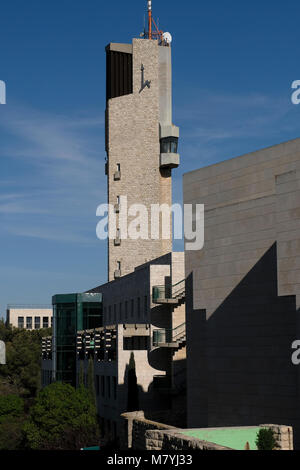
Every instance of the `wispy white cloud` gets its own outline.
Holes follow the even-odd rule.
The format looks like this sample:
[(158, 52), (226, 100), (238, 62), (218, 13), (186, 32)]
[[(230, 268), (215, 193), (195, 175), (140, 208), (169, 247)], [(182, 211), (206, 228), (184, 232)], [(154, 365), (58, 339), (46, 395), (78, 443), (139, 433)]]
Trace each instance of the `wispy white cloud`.
[(36, 227), (24, 226), (21, 223), (17, 226), (7, 226), (6, 230), (9, 234), (14, 235), (20, 237), (26, 237), (42, 239), (42, 240), (55, 241), (72, 243), (88, 245), (95, 245), (98, 241), (96, 237), (96, 231), (94, 237), (94, 241), (90, 236), (85, 236), (79, 232), (74, 232), (71, 226), (64, 230), (64, 227), (45, 227), (47, 226), (40, 227), (34, 226)]
[[(190, 103), (188, 110), (184, 105), (179, 111), (178, 116), (183, 123), (188, 123), (186, 136), (190, 138), (199, 138), (205, 141), (220, 140), (261, 136), (262, 134), (278, 132), (280, 125), (293, 110), (290, 101), (286, 98), (267, 96), (255, 93), (246, 95), (214, 93), (204, 91), (200, 91), (197, 95), (197, 99)], [(273, 126), (277, 123), (276, 127)]]
[[(103, 129), (104, 122), (102, 117), (85, 113), (71, 118), (65, 116), (46, 114), (29, 109), (7, 106), (6, 112), (0, 115), (0, 136), (2, 143), (0, 150), (1, 165), (6, 169), (7, 179), (2, 178), (0, 189), (0, 210), (2, 230), (20, 236), (34, 237), (65, 242), (85, 243), (94, 241), (95, 236), (94, 230), (90, 229), (90, 234), (78, 235), (78, 228), (93, 220), (98, 205), (106, 200), (106, 190), (104, 170)], [(52, 229), (42, 230), (40, 226), (47, 226), (50, 216)], [(16, 214), (22, 215), (24, 219), (16, 218)], [(30, 214), (38, 216), (30, 218)]]

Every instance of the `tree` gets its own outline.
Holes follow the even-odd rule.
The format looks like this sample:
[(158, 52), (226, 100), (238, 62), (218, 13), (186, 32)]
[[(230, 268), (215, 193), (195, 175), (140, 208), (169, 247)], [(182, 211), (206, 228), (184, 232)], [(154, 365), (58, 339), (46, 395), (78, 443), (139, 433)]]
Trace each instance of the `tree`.
[(23, 436), (22, 435), (22, 428), (24, 417), (24, 400), (16, 395), (0, 395), (0, 450), (15, 450), (21, 448)]
[(20, 417), (23, 415), (24, 411), (24, 400), (18, 396), (16, 395), (0, 395), (0, 423), (4, 422), (8, 417)]
[(277, 448), (275, 447), (278, 447), (274, 434), (273, 430), (270, 428), (261, 428), (258, 433), (257, 435), (256, 442), (255, 441), (258, 450), (273, 450)]
[(51, 334), (51, 329), (35, 330), (31, 331), (8, 327), (1, 320), (0, 325), (0, 340), (6, 341), (7, 357), (7, 364), (0, 367), (0, 392), (8, 394), (14, 393), (20, 395), (30, 398), (35, 396), (40, 386), (40, 373), (41, 343), (42, 337), (47, 336)]
[(0, 450), (21, 450), (23, 447), (23, 434), (22, 430), (24, 419), (24, 417), (8, 417), (0, 423)]
[(84, 385), (84, 371), (83, 362), (84, 361), (80, 360), (79, 369), (79, 374), (78, 385), (83, 387)]
[(85, 446), (97, 445), (99, 441), (99, 431), (97, 421), (96, 407), (92, 401), (88, 390), (81, 386), (77, 390), (70, 385), (56, 382), (46, 387), (39, 392), (36, 402), (31, 409), (29, 418), (23, 427), (27, 447), (31, 449), (36, 449), (75, 450)]

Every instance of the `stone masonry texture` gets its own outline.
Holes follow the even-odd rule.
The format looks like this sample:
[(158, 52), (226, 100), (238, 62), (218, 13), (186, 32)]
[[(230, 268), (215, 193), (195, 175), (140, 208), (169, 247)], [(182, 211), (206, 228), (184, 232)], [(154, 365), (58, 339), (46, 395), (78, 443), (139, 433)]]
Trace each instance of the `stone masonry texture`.
[(291, 363), (292, 342), (300, 337), (299, 325), (300, 273), (300, 139), (291, 141), (191, 172), (184, 176), (184, 203), (197, 203), (205, 205), (205, 243), (202, 251), (185, 253), (186, 282), (187, 350), (187, 402), (189, 427), (243, 426), (266, 422), (276, 422), (294, 427), (294, 447), (300, 449), (300, 405), (299, 368)]
[[(150, 204), (165, 204), (172, 205), (171, 170), (160, 170), (159, 115), (159, 47), (157, 41), (152, 41), (141, 39), (133, 39), (133, 93), (128, 95), (110, 99), (107, 104), (108, 158), (108, 203), (116, 204), (117, 196), (127, 196), (128, 207), (134, 204), (144, 204), (150, 213)], [(114, 246), (114, 240), (109, 240), (108, 245), (109, 280), (114, 280), (114, 272), (117, 268), (117, 262), (121, 261), (121, 275), (125, 275), (133, 271), (135, 267), (172, 251), (172, 238), (166, 240), (140, 240), (123, 239), (120, 246)], [(145, 80), (151, 80), (151, 86), (141, 91), (141, 64), (144, 65)], [(121, 180), (114, 181), (114, 174), (117, 170), (117, 164), (120, 164)], [(130, 223), (136, 216), (132, 216), (128, 219)]]

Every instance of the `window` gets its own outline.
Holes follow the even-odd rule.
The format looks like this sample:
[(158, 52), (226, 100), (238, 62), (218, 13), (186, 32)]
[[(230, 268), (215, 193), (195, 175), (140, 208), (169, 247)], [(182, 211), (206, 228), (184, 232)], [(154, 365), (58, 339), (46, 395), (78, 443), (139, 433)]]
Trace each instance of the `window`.
[(131, 299), (131, 317), (135, 316), (134, 315), (134, 299)]
[(113, 377), (113, 397), (115, 401), (117, 398), (117, 381), (116, 377)]
[(106, 378), (107, 397), (110, 398), (111, 394), (110, 385), (110, 378), (108, 375)]
[(176, 155), (178, 148), (178, 138), (176, 137), (169, 137), (161, 139), (160, 144), (160, 153), (175, 153)]
[(149, 346), (149, 336), (132, 336), (130, 337), (124, 337), (123, 340), (123, 350), (148, 350)]
[(53, 316), (51, 316), (51, 328), (53, 325)]
[(19, 328), (23, 329), (24, 327), (24, 317), (22, 316), (20, 317), (18, 317), (18, 328)]
[(47, 317), (43, 317), (43, 328), (48, 328), (49, 326), (49, 318)]
[(26, 328), (28, 329), (32, 329), (32, 317), (27, 317), (26, 320)]
[(137, 300), (137, 313), (139, 319), (140, 317), (140, 297), (138, 297)]
[(146, 294), (144, 297), (144, 316), (147, 317), (148, 311), (148, 298)]
[(103, 376), (101, 376), (101, 396), (104, 397), (105, 395), (105, 377)]
[(117, 261), (117, 270), (120, 271), (121, 271), (121, 261)]
[(120, 197), (118, 194), (117, 199), (117, 203), (119, 206), (120, 202)]
[(40, 317), (35, 317), (35, 329), (40, 329), (41, 321), (40, 322)]
[(120, 163), (117, 163), (116, 167), (117, 165), (117, 171), (120, 172), (121, 171), (121, 167)]

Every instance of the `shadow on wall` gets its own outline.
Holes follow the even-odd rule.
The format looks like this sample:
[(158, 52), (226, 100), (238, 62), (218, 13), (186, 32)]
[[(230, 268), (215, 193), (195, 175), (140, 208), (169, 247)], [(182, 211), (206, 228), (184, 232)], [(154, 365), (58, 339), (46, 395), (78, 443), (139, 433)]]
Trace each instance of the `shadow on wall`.
[[(134, 353), (132, 351), (129, 363), (126, 367), (124, 375), (124, 380), (123, 384), (118, 386), (119, 393), (126, 397), (126, 412), (143, 410), (147, 419), (160, 420), (166, 424), (170, 424), (176, 426), (184, 426), (186, 422), (186, 388), (182, 387), (172, 391), (172, 395), (169, 387), (162, 389), (157, 389), (152, 381), (145, 392), (143, 388), (138, 382), (138, 378), (136, 374)], [(180, 409), (177, 409), (177, 403), (180, 403)], [(186, 365), (182, 361), (182, 367)], [(122, 392), (122, 387), (125, 391), (125, 393)]]
[(188, 427), (244, 426), (271, 423), (277, 423), (293, 426), (298, 444), (300, 431), (297, 404), (297, 368), (291, 362), (291, 345), (297, 335), (297, 314), (295, 296), (278, 296), (277, 285), (277, 248), (275, 243), (270, 248), (207, 320), (205, 310), (193, 310), (192, 288), (193, 284), (192, 274), (187, 280), (187, 316), (190, 320), (187, 325), (188, 385)]

